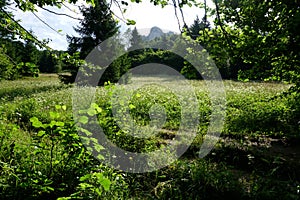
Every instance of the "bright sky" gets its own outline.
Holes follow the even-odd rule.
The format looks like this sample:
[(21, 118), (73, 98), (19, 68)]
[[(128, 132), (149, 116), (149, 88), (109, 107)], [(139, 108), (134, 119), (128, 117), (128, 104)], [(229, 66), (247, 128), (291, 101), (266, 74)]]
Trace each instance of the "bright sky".
[[(14, 12), (16, 19), (20, 19), (22, 26), (29, 30), (32, 30), (34, 33), (40, 40), (45, 39), (50, 39), (49, 46), (54, 49), (61, 50), (66, 50), (68, 45), (66, 39), (66, 35), (77, 35), (73, 28), (79, 24), (79, 21), (65, 16), (60, 16), (53, 14), (41, 9), (38, 9), (37, 16), (51, 26), (51, 29), (30, 12), (22, 13), (24, 12)], [(175, 16), (174, 8), (171, 6), (167, 6), (163, 8), (159, 6), (155, 6), (147, 1), (144, 0), (144, 2), (139, 4), (133, 3), (128, 6), (124, 17), (136, 21), (136, 25), (137, 29), (150, 30), (152, 26), (157, 26), (166, 31), (179, 32), (178, 22)], [(183, 10), (186, 23), (189, 25), (192, 24), (197, 15), (201, 19), (204, 13), (203, 9), (185, 6)], [(70, 6), (71, 10), (64, 7), (60, 9), (49, 7), (47, 8), (56, 12), (70, 15), (76, 18), (82, 18), (76, 6)], [(121, 30), (125, 30), (130, 27), (132, 28), (135, 26), (128, 26), (121, 22)], [(113, 9), (116, 15), (121, 16), (121, 14), (115, 6)], [(208, 6), (212, 6), (211, 1), (208, 1)], [(178, 12), (179, 19), (181, 20), (181, 14)], [(57, 33), (58, 29), (62, 32)]]

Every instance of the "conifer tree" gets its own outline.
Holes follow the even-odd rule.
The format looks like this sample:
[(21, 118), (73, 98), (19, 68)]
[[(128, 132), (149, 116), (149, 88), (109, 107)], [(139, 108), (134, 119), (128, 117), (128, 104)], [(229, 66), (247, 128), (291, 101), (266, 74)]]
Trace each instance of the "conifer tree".
[(68, 50), (71, 54), (77, 52), (75, 51), (80, 51), (80, 56), (82, 60), (89, 54), (92, 49), (105, 40), (117, 33), (119, 28), (116, 21), (114, 20), (111, 12), (106, 2), (107, 1), (97, 0), (95, 2), (95, 6), (81, 7), (81, 12), (84, 18), (80, 23), (80, 26), (73, 29), (80, 35), (80, 37), (70, 36), (66, 36), (69, 43), (69, 47)]
[(132, 32), (131, 34), (130, 43), (131, 46), (130, 49), (137, 49), (142, 48), (142, 37), (138, 32), (136, 28), (137, 27), (135, 27)]
[(199, 18), (198, 15), (194, 21), (194, 23), (190, 26), (189, 30), (191, 38), (195, 40), (200, 34), (199, 32), (207, 28), (210, 29), (210, 23), (205, 19), (207, 18), (203, 17), (202, 20), (201, 22)]
[[(113, 36), (119, 35), (118, 34), (119, 27), (116, 21), (113, 17), (112, 13), (109, 8), (106, 2), (101, 0), (96, 0), (94, 6), (85, 7), (81, 7), (81, 12), (84, 17), (79, 26), (73, 29), (80, 35), (79, 37), (71, 36), (66, 36), (69, 43), (68, 52), (73, 55), (76, 51), (80, 53), (80, 59), (85, 59), (90, 52), (99, 44)], [(120, 66), (120, 62), (115, 62), (107, 69), (106, 69), (100, 82), (102, 84), (107, 81), (116, 82), (121, 75), (123, 71), (127, 70), (128, 66), (125, 66), (126, 70), (122, 70), (123, 66)], [(64, 76), (62, 80), (65, 82), (73, 82), (75, 79), (78, 70), (78, 66), (76, 67), (69, 66), (72, 75), (69, 80), (64, 80)], [(111, 55), (107, 56), (115, 56), (120, 48), (121, 48), (119, 44), (112, 44), (110, 48), (112, 48)], [(118, 43), (118, 40), (113, 42)], [(99, 66), (102, 67), (107, 67), (105, 66)]]

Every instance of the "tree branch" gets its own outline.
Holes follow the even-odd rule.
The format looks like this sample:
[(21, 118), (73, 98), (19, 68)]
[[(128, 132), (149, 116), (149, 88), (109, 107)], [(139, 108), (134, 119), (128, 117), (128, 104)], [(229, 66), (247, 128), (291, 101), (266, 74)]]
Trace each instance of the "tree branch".
[(173, 2), (174, 9), (175, 15), (176, 18), (178, 23), (179, 31), (181, 31), (180, 21), (177, 13), (177, 5), (175, 0), (172, 0)]
[(62, 13), (58, 13), (54, 11), (52, 11), (43, 7), (38, 7), (50, 13), (57, 15), (64, 16), (77, 20), (82, 20), (82, 19), (71, 16), (67, 14)]
[[(49, 50), (53, 50), (51, 48), (47, 46), (44, 42), (42, 42), (38, 39), (31, 33), (20, 24), (2, 8), (0, 8), (0, 9), (9, 19), (13, 21), (16, 25), (17, 26), (27, 34), (28, 35), (26, 36), (25, 36), (21, 34), (23, 33), (18, 34), (22, 37), (24, 37), (28, 39), (29, 39), (41, 47), (43, 47)], [(26, 37), (28, 36), (29, 36), (31, 37)], [(16, 33), (15, 31), (14, 33)]]
[(205, 40), (207, 35), (205, 29), (205, 27), (207, 23), (207, 2), (208, 1), (204, 0), (204, 27), (203, 32), (204, 42)]
[(52, 30), (59, 34), (59, 35), (63, 36), (63, 34), (59, 32), (52, 27), (46, 22), (43, 20), (33, 12), (31, 12), (34, 16), (48, 27)]
[(17, 65), (17, 63), (8, 55), (4, 52), (0, 52), (1, 53), (7, 57), (16, 67)]
[[(73, 10), (63, 3), (61, 4), (70, 11), (76, 13), (74, 14), (79, 14), (79, 13)], [(79, 6), (78, 5), (78, 7), (79, 7)]]
[(204, 17), (204, 21), (206, 25), (207, 22), (207, 2), (208, 1), (204, 0), (204, 12), (205, 10)]
[(228, 37), (228, 33), (227, 32), (224, 28), (221, 21), (219, 7), (217, 0), (214, 0), (214, 1), (216, 8), (216, 12), (218, 23), (218, 24), (220, 27), (225, 36), (225, 38), (229, 46), (232, 47), (232, 43), (230, 41)]
[(122, 16), (123, 17), (120, 17), (117, 15), (111, 10), (111, 13), (120, 20), (125, 23), (127, 23), (123, 14), (123, 12), (121, 6), (118, 1), (115, 0), (113, 1), (120, 11)]
[[(181, 13), (183, 23), (183, 27), (187, 27), (187, 25), (185, 21), (185, 19), (182, 8), (180, 7), (182, 6), (179, 6), (179, 9)], [(176, 0), (178, 1), (178, 5), (180, 5), (180, 4), (179, 1), (180, 0)]]

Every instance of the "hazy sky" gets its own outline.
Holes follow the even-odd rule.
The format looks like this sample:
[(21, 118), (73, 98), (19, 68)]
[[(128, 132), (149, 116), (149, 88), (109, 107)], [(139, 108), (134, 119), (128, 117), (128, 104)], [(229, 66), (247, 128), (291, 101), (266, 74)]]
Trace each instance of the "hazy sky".
[[(30, 12), (22, 13), (24, 12), (14, 12), (16, 18), (21, 20), (22, 25), (29, 30), (31, 29), (40, 40), (45, 39), (50, 39), (49, 46), (54, 49), (65, 50), (67, 47), (66, 35), (76, 35), (73, 29), (73, 27), (78, 25), (79, 21), (65, 16), (60, 16), (53, 14), (41, 9), (38, 9), (37, 16), (48, 24), (54, 29), (49, 28)], [(167, 6), (163, 9), (158, 6), (151, 4), (147, 1), (139, 4), (130, 4), (128, 7), (124, 17), (130, 19), (135, 20), (137, 29), (149, 29), (154, 26), (157, 26), (167, 31), (179, 32), (178, 23), (174, 13), (174, 8), (171, 6)], [(185, 19), (188, 25), (192, 24), (197, 14), (201, 19), (204, 11), (199, 8), (189, 8), (187, 5), (184, 9), (184, 13)], [(64, 7), (60, 9), (49, 7), (45, 7), (56, 12), (70, 15), (76, 18), (82, 18), (78, 10), (77, 6), (70, 6), (71, 10)], [(132, 28), (135, 26), (128, 26), (121, 22), (121, 30), (125, 30), (130, 27)], [(121, 18), (121, 14), (117, 8), (113, 7), (114, 13)], [(55, 30), (61, 30), (60, 34), (53, 30)], [(182, 16), (178, 12), (179, 17)], [(212, 5), (210, 1), (209, 5)]]

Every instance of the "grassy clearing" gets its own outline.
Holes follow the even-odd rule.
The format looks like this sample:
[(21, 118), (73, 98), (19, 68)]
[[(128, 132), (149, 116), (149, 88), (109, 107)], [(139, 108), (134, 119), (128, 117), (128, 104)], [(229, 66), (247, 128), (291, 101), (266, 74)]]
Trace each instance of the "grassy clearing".
[(42, 76), (37, 78), (33, 78), (25, 77), (25, 78), (14, 81), (1, 81), (0, 94), (0, 101), (4, 102), (7, 101), (11, 101), (15, 99), (16, 98), (26, 98), (36, 93), (46, 92), (50, 93), (52, 91), (59, 90), (66, 87), (59, 83), (58, 78), (52, 75), (40, 75)]
[[(56, 76), (43, 76), (35, 79), (24, 79), (12, 82), (6, 81), (0, 82), (0, 145), (0, 199), (56, 199), (60, 197), (69, 197), (69, 199), (220, 199), (228, 198), (235, 199), (298, 199), (300, 186), (299, 162), (300, 158), (299, 139), (299, 95), (278, 96), (291, 86), (286, 84), (224, 81), (227, 104), (225, 125), (219, 141), (211, 153), (203, 159), (197, 157), (208, 126), (211, 112), (209, 96), (204, 81), (189, 81), (195, 89), (199, 107), (200, 119), (196, 137), (187, 152), (177, 161), (166, 167), (151, 173), (135, 174), (125, 173), (103, 166), (82, 146), (72, 119), (72, 88), (60, 84)], [(127, 92), (110, 86), (98, 89), (95, 101), (99, 107), (97, 112), (89, 110), (83, 115), (97, 115), (97, 119), (109, 139), (123, 149), (138, 152), (147, 152), (159, 149), (167, 145), (174, 137), (179, 127), (182, 114), (180, 99), (169, 90), (149, 86), (149, 81), (173, 85), (177, 82), (173, 80), (167, 80), (162, 77), (145, 79), (140, 77), (132, 80), (132, 89), (147, 84), (148, 86)], [(165, 122), (157, 134), (145, 139), (128, 136), (128, 131), (119, 128), (112, 110), (116, 103), (110, 101), (114, 94), (128, 95), (132, 98), (127, 99), (129, 113), (134, 122), (142, 126), (160, 126), (161, 121)], [(154, 113), (152, 105), (164, 105), (165, 112)], [(176, 86), (177, 90), (185, 92), (183, 87)], [(193, 115), (195, 110), (189, 109), (188, 114)], [(159, 119), (153, 122), (152, 114)], [(141, 134), (147, 134), (147, 130), (142, 130)], [(125, 106), (118, 106), (122, 110)]]

